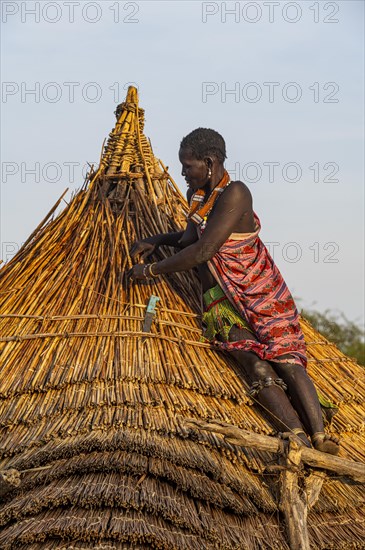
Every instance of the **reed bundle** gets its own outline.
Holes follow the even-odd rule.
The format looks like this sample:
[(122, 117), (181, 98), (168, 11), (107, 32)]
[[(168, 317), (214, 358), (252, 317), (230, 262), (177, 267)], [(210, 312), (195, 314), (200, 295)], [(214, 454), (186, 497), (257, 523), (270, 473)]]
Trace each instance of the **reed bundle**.
[[(1, 470), (18, 469), (22, 482), (5, 496), (0, 509), (0, 548), (120, 550), (130, 548), (198, 549), (212, 548), (289, 549), (278, 513), (277, 474), (265, 471), (276, 459), (275, 454), (232, 446), (217, 434), (199, 433), (184, 426), (184, 418), (217, 419), (256, 433), (273, 434), (270, 424), (247, 396), (247, 386), (237, 365), (231, 357), (200, 343), (200, 289), (195, 273), (180, 273), (159, 278), (148, 284), (128, 285), (124, 273), (132, 266), (129, 250), (132, 242), (156, 233), (181, 230), (188, 205), (162, 162), (154, 157), (150, 143), (143, 134), (144, 112), (138, 105), (137, 89), (129, 88), (126, 100), (117, 110), (117, 122), (108, 139), (97, 169), (92, 168), (84, 186), (58, 216), (53, 208), (15, 257), (0, 270), (0, 402)], [(329, 429), (342, 437), (342, 457), (364, 460), (363, 404), (365, 389), (363, 370), (303, 321), (302, 325), (308, 345), (310, 373), (318, 389), (339, 407)], [(364, 544), (360, 489), (356, 484), (328, 475), (321, 494), (308, 519), (313, 548), (360, 548)], [(160, 296), (156, 316), (149, 335), (142, 331), (148, 300), (152, 294)], [(166, 257), (172, 251), (161, 249), (155, 259)]]

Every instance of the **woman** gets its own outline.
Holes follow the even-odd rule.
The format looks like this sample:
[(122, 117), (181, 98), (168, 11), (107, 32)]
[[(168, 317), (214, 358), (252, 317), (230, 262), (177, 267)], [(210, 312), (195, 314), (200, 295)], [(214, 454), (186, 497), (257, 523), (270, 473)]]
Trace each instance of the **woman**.
[(301, 443), (310, 447), (309, 434), (314, 448), (336, 455), (339, 450), (339, 441), (336, 437), (325, 434), (320, 406), (315, 389), (306, 371), (305, 341), (299, 324), (299, 316), (292, 297), (280, 273), (259, 237), (260, 222), (253, 210), (251, 193), (242, 181), (231, 181), (224, 167), (226, 152), (224, 138), (214, 130), (198, 128), (183, 139), (180, 145), (179, 158), (188, 188), (187, 195), (190, 206), (186, 230), (182, 232), (157, 235), (135, 243), (131, 251), (132, 258), (147, 258), (160, 244), (181, 248), (179, 252), (168, 258), (153, 264), (137, 264), (128, 273), (133, 280), (141, 280), (163, 274), (187, 270), (197, 266), (202, 285), (205, 310), (203, 321), (206, 325), (205, 338), (231, 353), (242, 366), (251, 386), (250, 395), (270, 413), (270, 417), (280, 430), (296, 434)]

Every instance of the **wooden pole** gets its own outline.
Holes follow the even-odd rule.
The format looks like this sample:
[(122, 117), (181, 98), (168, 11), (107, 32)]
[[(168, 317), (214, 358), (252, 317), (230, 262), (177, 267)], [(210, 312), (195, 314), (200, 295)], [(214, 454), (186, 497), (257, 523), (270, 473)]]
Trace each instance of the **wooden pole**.
[(316, 502), (318, 500), (326, 473), (322, 471), (313, 473), (306, 477), (301, 475), (303, 470), (302, 453), (304, 447), (298, 445), (297, 441), (289, 441), (288, 447), (286, 448), (287, 454), (281, 461), (284, 467), (281, 473), (281, 487), (279, 507), (284, 516), (286, 525), (287, 535), (291, 550), (310, 550), (310, 545), (307, 521), (308, 512)]
[(281, 487), (279, 509), (283, 513), (285, 520), (287, 535), (291, 550), (310, 550), (307, 522), (308, 509), (304, 491), (299, 488), (299, 474), (302, 466), (301, 457), (301, 452), (302, 448), (297, 445), (296, 442), (289, 442), (287, 455), (282, 461), (285, 468), (281, 474)]
[[(283, 454), (289, 443), (274, 437), (251, 433), (243, 430), (235, 426), (219, 421), (206, 422), (201, 420), (192, 419), (185, 419), (184, 423), (189, 427), (221, 434), (228, 443), (248, 447), (253, 447), (259, 450)], [(318, 451), (304, 446), (301, 450), (301, 458), (302, 462), (310, 466), (335, 472), (339, 475), (348, 476), (359, 482), (365, 482), (365, 464), (349, 460)]]

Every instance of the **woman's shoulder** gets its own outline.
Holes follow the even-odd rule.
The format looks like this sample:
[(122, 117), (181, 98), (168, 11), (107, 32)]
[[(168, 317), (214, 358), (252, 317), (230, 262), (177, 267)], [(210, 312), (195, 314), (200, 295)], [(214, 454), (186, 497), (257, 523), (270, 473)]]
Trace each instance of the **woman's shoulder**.
[(228, 188), (232, 188), (238, 190), (239, 192), (243, 192), (250, 193), (250, 191), (248, 187), (245, 183), (240, 180), (232, 180), (229, 185)]
[(249, 189), (245, 183), (239, 180), (235, 180), (230, 182), (225, 191), (227, 199), (229, 196), (233, 200), (243, 200), (241, 199), (248, 200), (252, 202), (252, 197), (251, 193)]

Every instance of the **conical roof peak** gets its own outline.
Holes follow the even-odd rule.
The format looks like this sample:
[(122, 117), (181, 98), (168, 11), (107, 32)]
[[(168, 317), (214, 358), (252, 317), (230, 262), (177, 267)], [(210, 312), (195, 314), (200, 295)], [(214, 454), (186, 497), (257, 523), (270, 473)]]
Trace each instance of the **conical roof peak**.
[(109, 175), (122, 173), (127, 174), (142, 171), (137, 169), (144, 166), (146, 162), (151, 161), (151, 151), (149, 146), (143, 151), (142, 142), (145, 147), (147, 142), (142, 135), (144, 126), (144, 110), (139, 107), (138, 92), (135, 87), (130, 86), (128, 90), (126, 100), (118, 106), (115, 112), (117, 120), (114, 128), (110, 134), (101, 159), (100, 166), (101, 170)]

